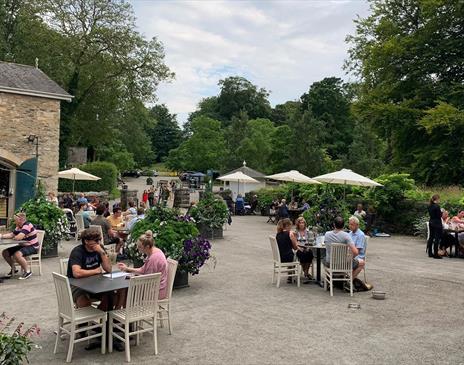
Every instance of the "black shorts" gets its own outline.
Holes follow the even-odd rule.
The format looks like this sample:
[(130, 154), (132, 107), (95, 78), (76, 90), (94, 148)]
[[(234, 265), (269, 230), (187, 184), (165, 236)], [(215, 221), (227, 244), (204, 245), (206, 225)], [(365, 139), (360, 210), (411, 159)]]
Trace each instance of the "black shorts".
[(17, 251), (20, 251), (21, 252), (23, 257), (29, 256), (33, 254), (37, 254), (38, 253), (37, 248), (31, 245), (30, 246), (26, 246), (16, 245), (17, 246), (13, 246), (6, 249), (9, 254), (10, 257), (14, 255)]

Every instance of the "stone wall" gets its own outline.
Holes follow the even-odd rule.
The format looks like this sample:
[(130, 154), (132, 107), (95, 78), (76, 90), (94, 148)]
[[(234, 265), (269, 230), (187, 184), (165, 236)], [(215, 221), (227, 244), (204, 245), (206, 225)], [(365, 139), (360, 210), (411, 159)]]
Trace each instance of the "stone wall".
[[(60, 115), (60, 101), (51, 99), (0, 92), (0, 119), (1, 149), (11, 153), (22, 162), (36, 156), (36, 149), (35, 144), (28, 142), (28, 136), (33, 134), (39, 137), (39, 163), (38, 175), (40, 180), (44, 183), (46, 191), (50, 191), (57, 192), (58, 179), (57, 176), (59, 164), (59, 137)], [(8, 156), (0, 156), (4, 158)]]

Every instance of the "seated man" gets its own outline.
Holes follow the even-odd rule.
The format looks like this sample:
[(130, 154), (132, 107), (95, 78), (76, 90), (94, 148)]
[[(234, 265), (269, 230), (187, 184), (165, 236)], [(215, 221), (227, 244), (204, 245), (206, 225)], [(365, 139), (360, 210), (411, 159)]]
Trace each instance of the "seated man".
[(357, 219), (365, 219), (367, 214), (363, 209), (363, 205), (361, 203), (357, 204), (357, 207), (353, 215), (357, 217), (359, 218)]
[(238, 215), (243, 215), (245, 212), (245, 203), (243, 198), (241, 194), (238, 194), (235, 203), (235, 214)]
[[(118, 252), (122, 246), (122, 241), (119, 237), (117, 233), (113, 230), (111, 225), (108, 220), (108, 218), (104, 218), (103, 215), (106, 209), (105, 205), (101, 204), (97, 208), (96, 213), (96, 217), (92, 221), (92, 225), (97, 225), (101, 226), (103, 235), (103, 241), (104, 245), (116, 244), (116, 252)], [(120, 214), (120, 207), (119, 212)]]
[[(68, 263), (67, 274), (68, 278), (74, 278), (78, 279), (100, 274), (104, 272), (111, 272), (111, 264), (109, 259), (100, 243), (102, 239), (98, 230), (92, 228), (82, 231), (82, 244), (73, 248), (70, 255)], [(77, 287), (71, 287), (73, 299), (78, 308), (87, 307), (91, 305), (91, 294)], [(106, 304), (102, 299), (101, 309), (105, 309)]]
[(14, 218), (16, 226), (13, 232), (0, 235), (0, 238), (12, 238), (18, 241), (25, 241), (23, 243), (10, 247), (2, 251), (2, 255), (5, 260), (10, 266), (11, 270), (7, 275), (8, 277), (12, 277), (14, 272), (14, 263), (15, 261), (21, 266), (23, 273), (18, 279), (28, 279), (32, 274), (24, 257), (37, 253), (39, 248), (39, 243), (34, 225), (27, 221), (25, 213), (20, 212), (14, 215)]
[(365, 235), (363, 231), (359, 229), (359, 220), (355, 215), (349, 218), (350, 237), (358, 250), (358, 255), (353, 258), (353, 279), (355, 279), (360, 272), (364, 269), (365, 265), (365, 245), (366, 241)]
[(331, 244), (336, 243), (348, 244), (354, 258), (357, 256), (359, 252), (349, 234), (344, 231), (344, 221), (342, 217), (336, 217), (334, 221), (334, 230), (325, 233), (324, 242), (326, 246), (326, 257), (324, 263), (324, 265), (328, 267), (330, 264)]
[(137, 213), (136, 206), (135, 202), (131, 200), (131, 201), (128, 202), (128, 208), (123, 214), (124, 217), (128, 215), (136, 215)]
[(144, 219), (145, 214), (144, 213), (144, 209), (141, 207), (140, 206), (137, 210), (137, 216), (133, 218), (133, 219), (128, 222), (127, 227), (128, 231), (129, 229), (130, 231), (135, 224), (136, 223), (141, 220)]
[(85, 193), (80, 193), (80, 195), (78, 199), (77, 198), (77, 203), (80, 204), (80, 203), (84, 203), (88, 204), (88, 201), (84, 194)]
[(112, 229), (116, 229), (121, 227), (125, 224), (124, 223), (122, 215), (122, 211), (120, 207), (119, 206), (115, 206), (114, 208), (113, 206), (113, 214), (112, 214), (106, 218), (110, 225)]

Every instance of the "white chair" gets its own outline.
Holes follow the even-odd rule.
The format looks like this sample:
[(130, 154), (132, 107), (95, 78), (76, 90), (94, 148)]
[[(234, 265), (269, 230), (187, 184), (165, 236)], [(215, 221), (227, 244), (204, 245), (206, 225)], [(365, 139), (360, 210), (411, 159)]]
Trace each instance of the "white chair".
[[(101, 337), (101, 353), (105, 354), (106, 338), (106, 329), (107, 313), (93, 307), (75, 308), (73, 302), (71, 290), (68, 278), (57, 273), (53, 273), (53, 275), (58, 303), (58, 329), (56, 334), (56, 338), (54, 350), (54, 354), (56, 354), (59, 340), (63, 332), (70, 336), (70, 340), (67, 355), (66, 362), (71, 362), (73, 352), (74, 344), (96, 338)], [(95, 329), (101, 329), (100, 333), (89, 335), (89, 331)], [(76, 340), (76, 335), (82, 333), (82, 337)], [(69, 329), (65, 328), (69, 325)]]
[(364, 272), (364, 282), (367, 283), (366, 273), (367, 261), (367, 251), (369, 240), (370, 237), (366, 235), (365, 237), (364, 250), (364, 261), (365, 265), (363, 270)]
[(285, 274), (290, 278), (296, 277), (297, 281), (297, 286), (300, 287), (301, 266), (298, 261), (288, 262), (282, 263), (281, 261), (280, 254), (275, 236), (271, 235), (270, 234), (269, 239), (273, 256), (273, 269), (272, 284), (274, 284), (277, 273), (277, 289), (280, 285), (281, 274)]
[[(126, 303), (126, 308), (109, 312), (109, 352), (112, 353), (112, 338), (114, 337), (125, 343), (125, 352), (126, 362), (130, 362), (130, 336), (136, 335), (136, 344), (139, 345), (139, 334), (147, 332), (152, 332), (154, 341), (154, 354), (158, 354), (157, 337), (157, 320), (158, 298), (161, 273), (136, 276), (130, 279)], [(113, 327), (124, 333), (124, 338), (113, 331)], [(130, 323), (135, 323), (133, 330), (131, 332)], [(150, 324), (148, 328), (142, 327), (142, 324)]]
[(330, 260), (329, 267), (325, 267), (325, 271), (324, 288), (327, 289), (327, 285), (331, 286), (330, 287), (330, 295), (333, 296), (333, 285), (334, 281), (345, 281), (349, 282), (350, 288), (350, 296), (353, 296), (352, 264), (352, 253), (350, 247), (346, 244), (332, 243), (330, 249)]
[(60, 274), (66, 276), (67, 276), (67, 270), (68, 266), (69, 258), (64, 258), (66, 259), (60, 259)]
[[(40, 277), (42, 274), (41, 259), (41, 255), (44, 237), (45, 235), (45, 231), (43, 230), (36, 230), (37, 237), (39, 245), (38, 252), (34, 254), (24, 257), (32, 273), (33, 271), (33, 267), (36, 266), (38, 267)], [(20, 265), (16, 262), (14, 262), (14, 267), (16, 270), (16, 267)]]
[(167, 294), (166, 298), (158, 300), (158, 319), (160, 322), (160, 326), (163, 327), (166, 319), (168, 323), (169, 334), (172, 334), (171, 315), (171, 300), (174, 280), (178, 265), (178, 261), (168, 258), (167, 260), (168, 264), (168, 273)]
[(83, 215), (81, 214), (77, 214), (75, 215), (76, 225), (76, 231), (75, 238), (76, 242), (78, 240), (80, 235), (85, 229)]

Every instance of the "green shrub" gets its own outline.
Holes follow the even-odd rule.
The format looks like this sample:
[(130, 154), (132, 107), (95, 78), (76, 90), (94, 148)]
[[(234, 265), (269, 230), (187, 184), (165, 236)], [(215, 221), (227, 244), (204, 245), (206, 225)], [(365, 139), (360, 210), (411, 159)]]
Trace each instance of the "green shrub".
[(190, 213), (192, 217), (198, 225), (203, 225), (207, 227), (212, 229), (217, 228), (221, 228), (227, 221), (229, 212), (224, 200), (220, 198), (216, 198), (213, 194), (209, 193), (205, 193), (196, 206), (192, 208)]
[[(97, 191), (95, 192), (104, 191), (112, 192), (116, 187), (116, 184), (118, 171), (115, 165), (111, 162), (97, 161), (80, 166), (79, 168), (84, 171), (101, 178), (99, 181), (83, 181), (75, 180), (74, 191), (82, 192)], [(73, 180), (63, 179), (59, 179), (59, 191), (65, 192), (69, 192), (73, 190)]]

